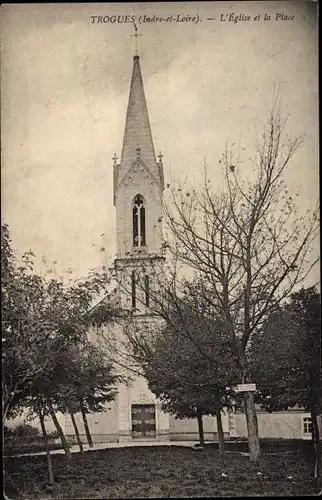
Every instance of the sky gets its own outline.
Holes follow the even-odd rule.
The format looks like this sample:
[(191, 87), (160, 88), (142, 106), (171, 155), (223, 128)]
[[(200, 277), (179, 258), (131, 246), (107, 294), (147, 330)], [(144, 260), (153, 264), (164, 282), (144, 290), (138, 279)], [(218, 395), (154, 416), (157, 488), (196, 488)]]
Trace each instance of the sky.
[[(83, 276), (91, 269), (111, 261), (115, 252), (115, 209), (113, 205), (112, 155), (121, 153), (134, 53), (133, 22), (125, 22), (125, 16), (134, 16), (139, 30), (138, 48), (155, 150), (163, 154), (165, 180), (187, 178), (190, 183), (198, 183), (202, 174), (205, 157), (214, 183), (219, 179), (219, 161), (227, 141), (251, 152), (254, 136), (254, 125), (264, 119), (272, 99), (274, 85), (280, 85), (284, 112), (289, 116), (287, 127), (290, 135), (306, 134), (305, 142), (290, 164), (289, 181), (301, 186), (300, 207), (304, 210), (313, 205), (319, 196), (318, 158), (317, 29), (316, 3), (303, 1), (237, 2), (80, 4), (7, 4), (1, 6), (1, 140), (2, 144), (1, 193), (2, 222), (8, 223), (14, 249), (20, 254), (30, 249), (36, 254), (38, 267), (42, 272), (44, 256), (55, 274)], [(144, 16), (172, 18), (171, 22), (143, 22)], [(93, 22), (92, 16), (102, 16), (106, 22)], [(180, 21), (188, 15), (196, 21)], [(113, 24), (113, 15), (119, 16)]]

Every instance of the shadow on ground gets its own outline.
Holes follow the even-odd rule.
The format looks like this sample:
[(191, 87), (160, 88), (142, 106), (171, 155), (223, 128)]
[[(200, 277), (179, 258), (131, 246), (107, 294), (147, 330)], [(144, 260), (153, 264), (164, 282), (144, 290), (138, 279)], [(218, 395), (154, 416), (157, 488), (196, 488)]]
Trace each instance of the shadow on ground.
[[(177, 446), (137, 447), (89, 451), (83, 454), (74, 454), (68, 467), (64, 454), (52, 456), (55, 479), (55, 487), (48, 485), (47, 477), (46, 456), (20, 457), (9, 457), (5, 459), (5, 493), (10, 498), (30, 498), (34, 499), (47, 498), (127, 498), (233, 496), (295, 496), (316, 494), (320, 488), (312, 478), (313, 466), (313, 459), (308, 447), (305, 452), (294, 449), (293, 453), (282, 453), (274, 455), (265, 450), (259, 464), (255, 466), (238, 449), (222, 455), (210, 443), (202, 450)], [(283, 450), (279, 444), (279, 451)]]

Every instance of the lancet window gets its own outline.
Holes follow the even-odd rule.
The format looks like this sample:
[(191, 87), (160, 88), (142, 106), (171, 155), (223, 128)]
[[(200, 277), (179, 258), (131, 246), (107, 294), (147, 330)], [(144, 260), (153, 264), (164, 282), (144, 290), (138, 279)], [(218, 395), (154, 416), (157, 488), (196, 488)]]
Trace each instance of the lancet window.
[(135, 309), (136, 307), (136, 276), (134, 271), (132, 271), (131, 279), (132, 291), (132, 308)]
[(138, 194), (134, 199), (133, 204), (133, 247), (142, 247), (146, 245), (146, 235), (145, 212), (145, 204), (144, 200), (142, 196)]
[(145, 289), (145, 303), (148, 308), (150, 304), (150, 289), (149, 276), (147, 275), (145, 275), (145, 283), (144, 281)]

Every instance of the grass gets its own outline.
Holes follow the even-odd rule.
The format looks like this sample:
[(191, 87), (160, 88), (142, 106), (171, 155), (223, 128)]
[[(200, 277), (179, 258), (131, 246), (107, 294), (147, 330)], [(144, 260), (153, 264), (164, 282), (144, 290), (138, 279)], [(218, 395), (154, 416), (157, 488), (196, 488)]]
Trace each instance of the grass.
[[(33, 499), (116, 498), (154, 498), (240, 496), (295, 496), (316, 494), (320, 489), (312, 478), (313, 458), (311, 453), (301, 452), (273, 454), (264, 452), (260, 463), (256, 466), (250, 463), (248, 457), (236, 452), (227, 452), (224, 456), (219, 455), (218, 450), (208, 447), (202, 450), (194, 450), (187, 447), (143, 447), (88, 451), (82, 455), (74, 453), (70, 466), (66, 467), (66, 459), (64, 455), (53, 455), (53, 464), (56, 483), (55, 487), (48, 486), (46, 460), (45, 456), (17, 457), (9, 457), (5, 459), (5, 493), (10, 499), (19, 498)], [(222, 478), (223, 471), (229, 478)]]

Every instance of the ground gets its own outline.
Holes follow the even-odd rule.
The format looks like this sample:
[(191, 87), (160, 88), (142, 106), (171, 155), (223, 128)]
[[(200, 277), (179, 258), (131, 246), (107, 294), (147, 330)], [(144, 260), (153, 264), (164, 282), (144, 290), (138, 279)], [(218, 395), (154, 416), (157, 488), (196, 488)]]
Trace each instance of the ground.
[[(320, 489), (312, 478), (312, 454), (302, 450), (272, 452), (272, 449), (264, 452), (260, 463), (256, 466), (250, 463), (248, 456), (235, 451), (228, 451), (224, 456), (220, 456), (217, 449), (210, 447), (200, 450), (190, 448), (161, 446), (111, 449), (88, 451), (82, 455), (78, 453), (73, 455), (70, 466), (66, 467), (66, 459), (64, 455), (53, 455), (53, 462), (56, 484), (54, 488), (48, 485), (46, 462), (46, 456), (16, 457), (5, 458), (6, 495), (11, 499), (18, 498), (46, 499), (57, 498), (135, 498), (168, 497), (263, 496), (296, 496), (316, 493)], [(229, 477), (222, 477), (223, 472)]]

